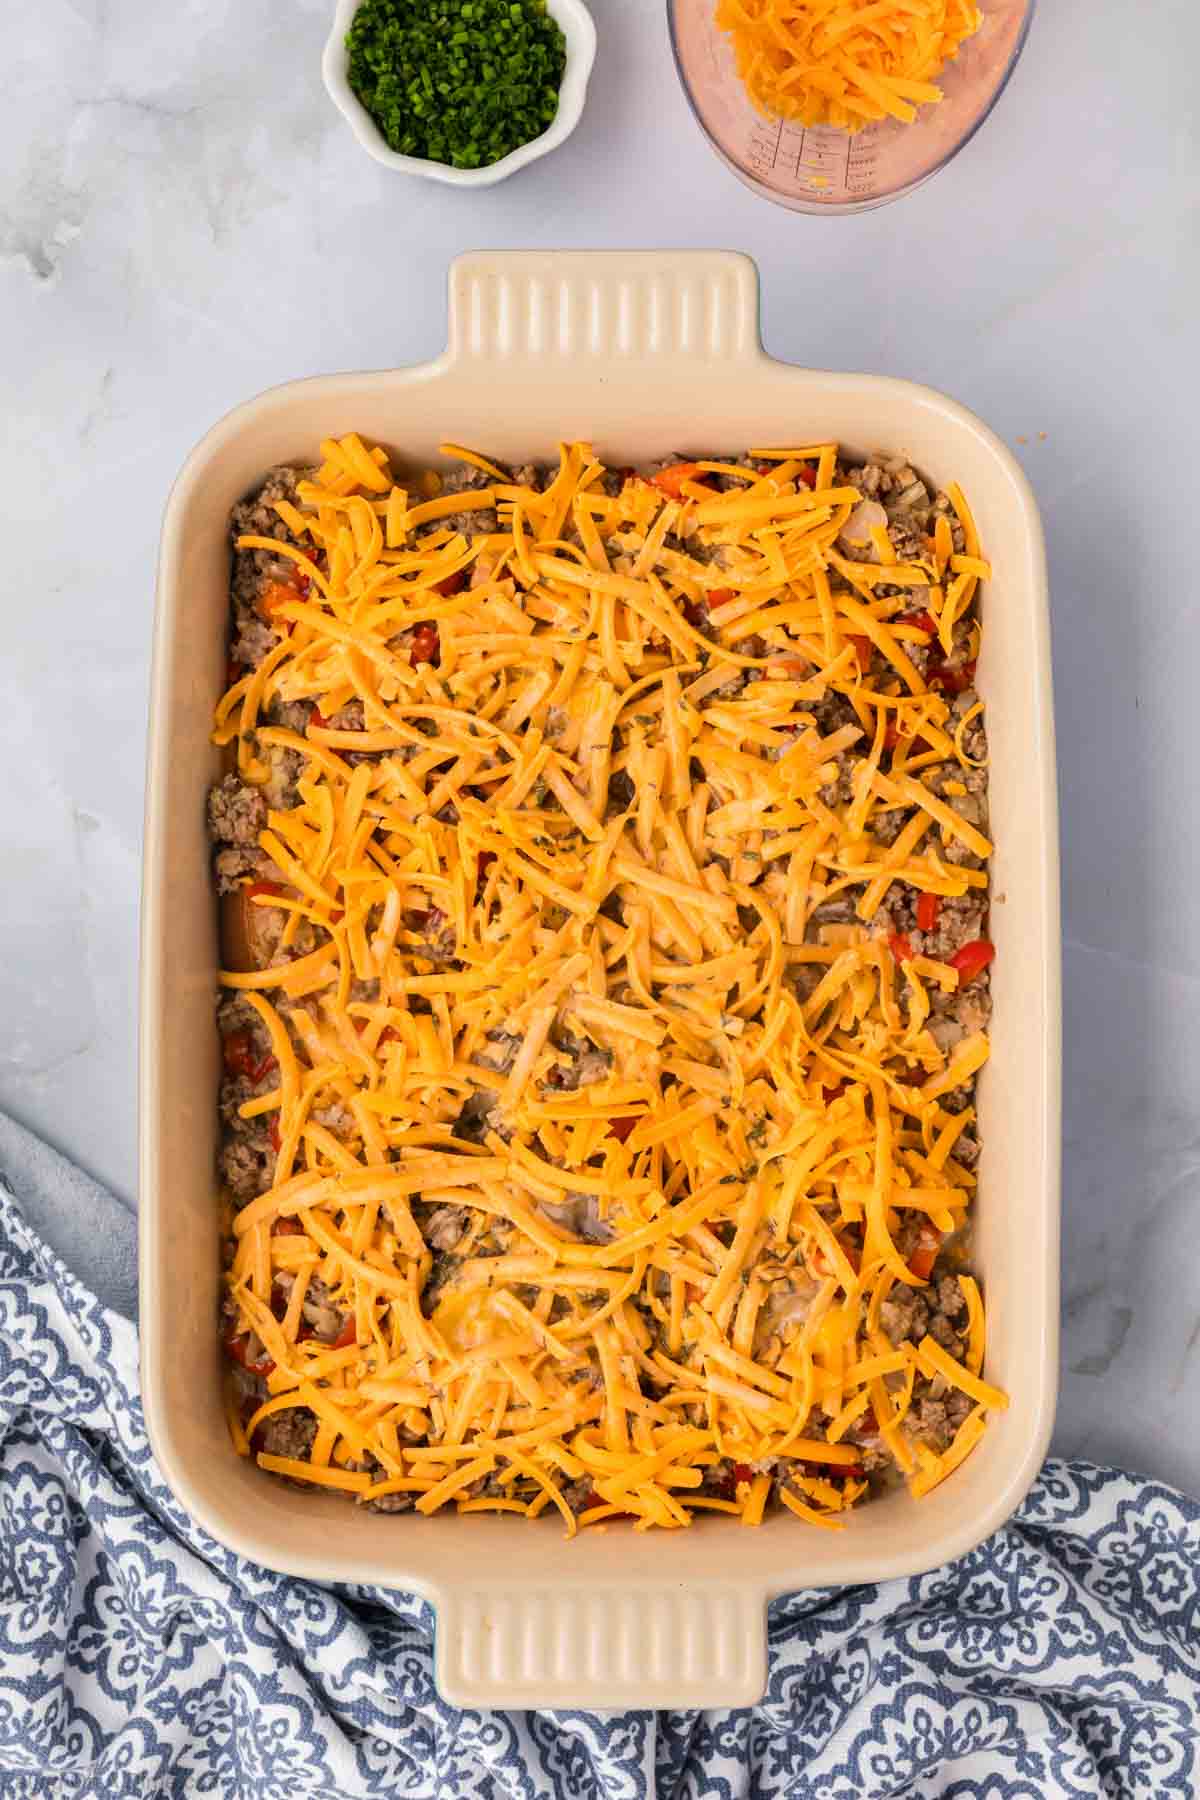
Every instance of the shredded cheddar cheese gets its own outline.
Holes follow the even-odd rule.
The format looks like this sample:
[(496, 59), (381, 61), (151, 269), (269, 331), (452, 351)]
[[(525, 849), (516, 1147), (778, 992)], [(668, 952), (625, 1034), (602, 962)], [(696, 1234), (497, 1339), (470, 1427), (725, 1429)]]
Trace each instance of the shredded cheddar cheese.
[(853, 133), (885, 117), (909, 124), (917, 118), (917, 107), (943, 99), (936, 78), (984, 21), (975, 0), (717, 0), (717, 24), (730, 35), (740, 75), (755, 105), (764, 113), (810, 126), (830, 125)]
[[(945, 1050), (929, 1027), (932, 998), (958, 990), (957, 967), (897, 944), (881, 910), (895, 882), (940, 902), (978, 892), (990, 841), (927, 782), (931, 741), (965, 773), (974, 768), (944, 692), (926, 682), (911, 616), (949, 577), (961, 619), (989, 571), (961, 494), (933, 537), (902, 562), (881, 532), (874, 562), (844, 560), (837, 543), (860, 494), (836, 481), (836, 446), (763, 452), (768, 464), (686, 464), (674, 483), (630, 478), (614, 493), (588, 444), (566, 444), (546, 486), (526, 485), (486, 457), (448, 445), (488, 482), (468, 494), (393, 478), (387, 456), (353, 436), (323, 444), (324, 465), (276, 510), (297, 541), (243, 536), (238, 548), (283, 553), (299, 575), (269, 606), (279, 643), (220, 700), (214, 738), (271, 800), (257, 845), (279, 879), (245, 889), (247, 914), (275, 924), (255, 965), (221, 973), (269, 1047), (270, 1070), (240, 1116), (274, 1121), (275, 1165), (268, 1189), (231, 1212), (230, 1307), (269, 1397), (229, 1425), (241, 1455), (261, 1425), (298, 1406), (316, 1422), (308, 1459), (256, 1452), (263, 1468), (372, 1501), (398, 1495), (418, 1510), (560, 1512), (568, 1532), (621, 1515), (641, 1529), (678, 1529), (707, 1509), (759, 1524), (773, 1489), (797, 1518), (833, 1529), (863, 1492), (867, 1427), (923, 1493), (963, 1458), (1004, 1396), (982, 1378), (985, 1315), (977, 1283), (962, 1277), (963, 1361), (927, 1338), (893, 1344), (882, 1327), (890, 1297), (924, 1284), (901, 1243), (963, 1228), (975, 1178), (954, 1150), (973, 1114), (944, 1102), (987, 1058), (982, 1029)], [(838, 69), (874, 67), (907, 36), (967, 29), (972, 9), (913, 1), (904, 8), (790, 7), (788, 29), (838, 39)], [(978, 1403), (941, 1457), (913, 1425), (914, 1398), (933, 1384)], [(347, 1322), (335, 1343), (303, 1324), (317, 1293)], [(266, 722), (274, 704), (306, 708), (304, 727)], [(822, 732), (816, 710), (833, 700), (846, 720)], [(731, 1463), (738, 1479), (718, 1492), (711, 1473)], [(849, 893), (845, 920), (820, 911)]]

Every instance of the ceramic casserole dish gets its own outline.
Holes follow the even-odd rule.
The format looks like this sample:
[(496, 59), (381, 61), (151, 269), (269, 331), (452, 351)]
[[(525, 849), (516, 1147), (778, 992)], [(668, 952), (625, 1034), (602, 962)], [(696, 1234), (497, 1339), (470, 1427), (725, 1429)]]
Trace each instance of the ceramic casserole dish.
[[(437, 1611), (437, 1683), (446, 1699), (465, 1706), (703, 1707), (755, 1703), (766, 1688), (766, 1603), (781, 1592), (921, 1573), (965, 1552), (1004, 1523), (1033, 1481), (1051, 1435), (1057, 1358), (1060, 1062), (1058, 859), (1047, 593), (1041, 528), (1031, 491), (1011, 454), (976, 418), (938, 393), (899, 381), (786, 366), (760, 348), (756, 268), (735, 253), (478, 254), (451, 268), (449, 350), (426, 366), (298, 381), (249, 401), (212, 428), (187, 461), (167, 503), (159, 567), (145, 844), (140, 1025), (141, 1344), (145, 1416), (162, 1473), (181, 1503), (212, 1536), (248, 1559), (309, 1579), (416, 1589)], [(515, 464), (552, 454), (559, 439), (588, 438), (610, 463), (760, 444), (836, 439), (854, 452), (901, 451), (940, 485), (956, 478), (969, 496), (995, 575), (984, 596), (984, 644), (977, 682), (989, 712), (993, 857), (993, 1051), (980, 1086), (982, 1153), (973, 1256), (989, 1305), (988, 1377), (1012, 1396), (966, 1464), (919, 1503), (900, 1490), (856, 1509), (843, 1532), (813, 1531), (784, 1513), (749, 1531), (716, 1515), (670, 1535), (614, 1523), (568, 1541), (554, 1523), (487, 1515), (385, 1516), (269, 1479), (231, 1449), (221, 1403), (215, 1174), (219, 1056), (214, 1007), (217, 938), (204, 798), (221, 765), (208, 737), (226, 660), (230, 510), (276, 462), (308, 458), (321, 438), (353, 430), (394, 450), (402, 465), (436, 465), (439, 440), (465, 441)]]

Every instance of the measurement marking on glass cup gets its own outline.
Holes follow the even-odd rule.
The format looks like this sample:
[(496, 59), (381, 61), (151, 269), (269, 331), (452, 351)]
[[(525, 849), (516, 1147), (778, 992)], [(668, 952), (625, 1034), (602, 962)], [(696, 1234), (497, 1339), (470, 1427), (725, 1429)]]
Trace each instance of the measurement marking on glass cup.
[(776, 168), (779, 159), (784, 123), (781, 118), (777, 125), (773, 144), (769, 141), (763, 133), (756, 132), (749, 138), (748, 151), (751, 162), (763, 173)]
[(828, 191), (833, 189), (838, 179), (838, 167), (841, 155), (840, 134), (833, 134), (821, 129), (800, 128), (797, 137), (794, 125), (791, 130), (796, 141), (794, 168), (796, 179), (814, 193), (826, 190), (822, 197), (828, 197)]

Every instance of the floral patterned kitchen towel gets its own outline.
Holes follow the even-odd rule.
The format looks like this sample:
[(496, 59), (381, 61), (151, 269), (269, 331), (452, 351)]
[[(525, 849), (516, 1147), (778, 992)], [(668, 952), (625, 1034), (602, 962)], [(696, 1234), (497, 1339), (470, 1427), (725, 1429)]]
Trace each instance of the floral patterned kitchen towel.
[(1050, 1462), (1015, 1520), (977, 1551), (929, 1576), (833, 1593), (795, 1593), (770, 1610), (770, 1690), (758, 1708), (704, 1713), (457, 1713), (433, 1688), (431, 1611), (416, 1598), (379, 1589), (321, 1587), (249, 1566), (204, 1537), (165, 1490), (147, 1443), (138, 1399), (135, 1328), (95, 1299), (34, 1230), (9, 1190), (0, 1186), (0, 1800), (361, 1800), (398, 1796), (442, 1800), (869, 1800), (892, 1795), (1000, 1800), (1200, 1795), (1200, 1507), (1170, 1489), (1081, 1463)]

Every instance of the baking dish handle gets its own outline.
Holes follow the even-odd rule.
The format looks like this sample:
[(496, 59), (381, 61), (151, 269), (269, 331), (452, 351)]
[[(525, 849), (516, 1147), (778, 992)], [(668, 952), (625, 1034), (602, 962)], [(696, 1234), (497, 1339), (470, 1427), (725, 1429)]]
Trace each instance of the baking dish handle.
[(456, 1591), (437, 1596), (436, 1682), (443, 1699), (463, 1707), (630, 1709), (751, 1705), (762, 1699), (766, 1684), (766, 1609), (764, 1596), (728, 1583), (663, 1583), (659, 1585), (482, 1587), (471, 1593)]
[(725, 251), (625, 252), (582, 251), (545, 256), (535, 252), (489, 252), (461, 256), (450, 265), (449, 362), (485, 365), (488, 384), (519, 376), (535, 364), (544, 381), (548, 362), (569, 362), (573, 371), (594, 362), (598, 380), (606, 367), (663, 364), (685, 358), (703, 364), (708, 378), (735, 377), (746, 364), (761, 358), (758, 272), (748, 256)]

